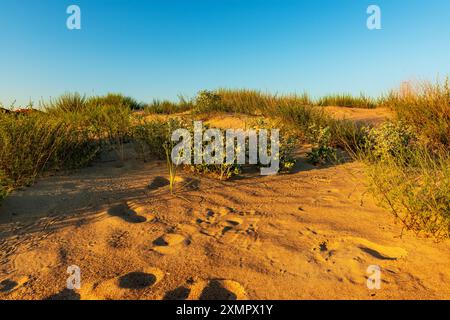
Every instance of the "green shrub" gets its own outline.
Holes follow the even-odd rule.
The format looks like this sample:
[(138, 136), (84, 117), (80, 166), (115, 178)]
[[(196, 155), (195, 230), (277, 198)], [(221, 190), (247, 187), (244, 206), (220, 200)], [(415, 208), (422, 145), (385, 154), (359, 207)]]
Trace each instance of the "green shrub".
[(313, 143), (312, 151), (307, 154), (308, 161), (314, 164), (324, 164), (329, 163), (336, 159), (337, 154), (336, 149), (331, 146), (331, 132), (329, 127), (322, 128), (315, 125), (311, 125), (307, 133), (307, 139)]
[(197, 113), (204, 113), (222, 111), (229, 111), (224, 108), (221, 102), (221, 96), (215, 92), (206, 90), (204, 90), (199, 92), (196, 98), (195, 103), (195, 107), (194, 112)]
[(411, 151), (413, 151), (418, 142), (412, 127), (400, 121), (395, 122), (387, 121), (377, 128), (374, 128), (368, 131), (367, 138), (367, 143), (366, 147), (371, 154), (371, 156), (375, 158), (379, 161), (387, 161), (391, 160), (404, 161), (405, 166), (407, 164), (407, 160)]
[(401, 121), (385, 122), (381, 127), (368, 131), (366, 147), (363, 149), (361, 158), (365, 160), (372, 191), (381, 204), (389, 209), (403, 224), (406, 229), (433, 236), (439, 239), (445, 238), (450, 236), (450, 178), (450, 154), (446, 148), (429, 148), (430, 146), (419, 139), (414, 127)]

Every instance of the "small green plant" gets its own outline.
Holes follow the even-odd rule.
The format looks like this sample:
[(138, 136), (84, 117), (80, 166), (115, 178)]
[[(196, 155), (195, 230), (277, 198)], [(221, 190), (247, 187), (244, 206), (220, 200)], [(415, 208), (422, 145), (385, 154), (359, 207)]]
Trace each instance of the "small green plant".
[(171, 155), (172, 150), (173, 146), (173, 143), (164, 143), (164, 148), (166, 156), (166, 161), (169, 177), (169, 187), (171, 194), (173, 194), (174, 186), (176, 178), (177, 168), (177, 164), (172, 160)]
[(223, 108), (221, 104), (221, 96), (215, 92), (206, 90), (204, 90), (199, 92), (195, 101), (195, 107), (194, 112), (197, 113), (204, 113), (216, 111), (226, 111)]
[(417, 137), (412, 127), (400, 121), (395, 122), (387, 121), (377, 128), (368, 129), (366, 147), (373, 157), (380, 161), (396, 160), (401, 161), (407, 161), (409, 156), (408, 155), (418, 143)]
[[(259, 130), (262, 129), (270, 130), (277, 129), (279, 130), (278, 155), (280, 166), (280, 172), (288, 172), (292, 170), (296, 163), (295, 152), (298, 142), (298, 132), (291, 127), (284, 124), (283, 121), (271, 119), (258, 118), (254, 123), (250, 125), (252, 129), (256, 130), (256, 133), (259, 134)], [(271, 154), (272, 150), (268, 150)], [(247, 152), (249, 149), (247, 145)], [(262, 166), (259, 163), (258, 166)], [(268, 148), (270, 145), (268, 143)]]
[(144, 109), (146, 113), (151, 114), (170, 114), (179, 113), (191, 110), (194, 108), (194, 103), (190, 100), (180, 95), (178, 102), (174, 102), (166, 100), (159, 100), (155, 99), (150, 103), (146, 105)]
[(380, 105), (392, 109), (395, 113), (397, 119), (413, 127), (417, 135), (424, 144), (431, 149), (438, 149), (442, 147), (450, 148), (450, 82), (448, 77), (441, 81), (436, 81), (436, 83), (423, 82), (419, 83), (405, 83), (400, 90), (392, 91), (386, 96), (380, 99)]
[(325, 164), (330, 162), (336, 159), (337, 155), (336, 150), (331, 144), (331, 132), (329, 127), (322, 128), (312, 125), (309, 129), (307, 133), (307, 139), (313, 143), (313, 147), (311, 151), (307, 155), (309, 162), (315, 165), (320, 164)]

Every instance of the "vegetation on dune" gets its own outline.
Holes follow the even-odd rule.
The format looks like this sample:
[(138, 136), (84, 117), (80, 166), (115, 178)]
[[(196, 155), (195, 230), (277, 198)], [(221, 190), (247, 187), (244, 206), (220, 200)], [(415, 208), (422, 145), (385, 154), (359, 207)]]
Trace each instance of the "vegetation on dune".
[[(263, 120), (254, 124), (253, 129), (272, 128), (282, 128), (280, 147), (281, 169), (290, 170), (294, 163), (293, 150), (300, 137), (312, 143), (312, 149), (308, 156), (310, 161), (317, 164), (335, 161), (340, 149), (365, 162), (372, 191), (382, 205), (388, 207), (407, 229), (445, 239), (450, 236), (450, 141), (450, 99), (449, 80), (441, 82), (422, 84), (391, 92), (378, 100), (346, 95), (327, 96), (314, 101), (307, 94), (279, 96), (252, 90), (237, 90), (221, 89), (213, 91), (201, 91), (192, 101), (182, 98), (177, 102), (155, 100), (147, 105), (137, 103), (134, 99), (117, 94), (110, 94), (99, 97), (85, 97), (78, 94), (66, 94), (41, 105), (44, 112), (16, 112), (7, 109), (0, 113), (0, 200), (15, 188), (32, 183), (39, 174), (47, 170), (60, 170), (85, 166), (94, 159), (104, 150), (115, 150), (120, 159), (124, 159), (123, 145), (132, 140), (139, 156), (145, 161), (153, 157), (167, 160), (173, 190), (176, 168), (168, 157), (171, 129), (176, 128), (185, 128), (193, 132), (192, 122), (188, 123), (180, 118), (172, 117), (167, 120), (148, 120), (148, 113), (170, 114), (190, 111), (193, 115), (218, 112), (228, 112), (258, 116)], [(327, 105), (372, 108), (378, 105), (392, 109), (396, 118), (375, 128), (351, 121), (334, 119), (319, 107)], [(241, 171), (240, 166), (233, 164), (191, 165), (188, 169), (198, 173), (213, 175), (226, 180)], [(132, 110), (143, 110), (137, 113)]]
[(450, 93), (447, 79), (442, 83), (438, 82), (434, 84), (426, 83), (416, 86), (415, 90), (392, 92), (384, 100), (383, 104), (392, 108), (396, 115), (396, 119), (392, 122), (387, 122), (378, 128), (368, 131), (366, 145), (359, 153), (361, 158), (366, 162), (373, 192), (384, 206), (388, 207), (397, 218), (403, 223), (404, 227), (417, 233), (424, 233), (440, 239), (450, 237), (450, 155), (449, 151), (450, 127)]
[(373, 99), (362, 94), (359, 96), (355, 96), (348, 94), (334, 94), (332, 95), (328, 95), (318, 98), (315, 104), (319, 106), (336, 106), (341, 107), (362, 108), (377, 108), (377, 101)]
[(107, 148), (116, 148), (119, 154), (123, 154), (122, 145), (128, 136), (131, 120), (131, 109), (126, 106), (89, 104), (90, 100), (78, 94), (66, 94), (42, 106), (45, 112), (36, 112), (24, 114), (4, 113), (0, 115), (0, 167), (3, 195), (15, 188), (31, 184), (40, 173), (47, 170), (58, 170), (75, 168), (85, 166), (98, 156), (101, 150)]
[(95, 147), (91, 142), (88, 129), (78, 125), (73, 120), (54, 118), (46, 114), (33, 114), (29, 115), (3, 115), (0, 119), (0, 169), (6, 179), (12, 182), (12, 188), (32, 183), (38, 174), (47, 169), (58, 169), (85, 165), (95, 155)]
[(439, 146), (446, 147), (450, 147), (450, 83), (448, 77), (443, 81), (438, 81), (434, 83), (425, 82), (412, 84), (410, 83), (405, 83), (400, 90), (392, 91), (386, 96), (380, 99), (380, 105), (391, 109), (395, 112), (397, 119), (411, 125), (421, 138), (423, 143), (429, 147), (434, 148)]
[(144, 109), (146, 113), (157, 114), (169, 114), (180, 113), (191, 110), (195, 107), (192, 101), (182, 96), (179, 96), (179, 102), (174, 102), (167, 100), (162, 100), (154, 99), (150, 104), (145, 105)]

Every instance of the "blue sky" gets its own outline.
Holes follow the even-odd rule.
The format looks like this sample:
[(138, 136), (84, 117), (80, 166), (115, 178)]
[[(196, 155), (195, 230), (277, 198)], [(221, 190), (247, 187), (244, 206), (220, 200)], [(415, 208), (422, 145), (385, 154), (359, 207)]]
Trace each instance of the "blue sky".
[[(17, 99), (17, 105), (57, 96), (68, 91), (77, 91), (88, 95), (120, 92), (144, 101), (160, 98), (175, 99), (179, 93), (192, 97), (200, 89), (229, 88), (249, 88), (281, 93), (306, 91), (315, 96), (336, 92), (363, 93), (378, 95), (408, 79), (435, 79), (450, 74), (450, 0), (340, 0), (134, 0), (1, 0), (0, 5), (0, 100), (5, 106)], [(366, 10), (369, 4), (379, 4), (382, 15), (382, 30), (367, 30), (366, 25)], [(66, 7), (76, 3), (81, 9), (82, 29), (70, 31), (66, 27)]]

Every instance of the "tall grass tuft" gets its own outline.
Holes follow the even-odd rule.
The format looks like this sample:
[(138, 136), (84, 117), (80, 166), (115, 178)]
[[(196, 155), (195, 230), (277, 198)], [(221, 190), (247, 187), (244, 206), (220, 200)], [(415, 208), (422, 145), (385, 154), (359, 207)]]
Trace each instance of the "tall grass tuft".
[(318, 98), (315, 104), (319, 106), (337, 106), (341, 107), (362, 108), (369, 108), (369, 109), (377, 107), (377, 102), (373, 99), (362, 94), (356, 97), (350, 94), (335, 94), (331, 95), (328, 95)]
[(154, 114), (169, 114), (180, 113), (191, 110), (194, 108), (192, 101), (180, 95), (178, 102), (174, 102), (167, 100), (161, 100), (155, 99), (149, 104), (145, 105), (144, 109), (147, 113)]
[(381, 105), (390, 108), (395, 112), (397, 119), (407, 123), (411, 124), (427, 146), (434, 148), (439, 148), (439, 146), (450, 147), (450, 90), (449, 79), (448, 77), (443, 81), (436, 81), (436, 83), (425, 82), (417, 83), (404, 83), (400, 90), (392, 91), (386, 96), (381, 99)]
[(199, 113), (218, 112), (229, 112), (256, 115), (266, 114), (276, 111), (277, 109), (289, 106), (299, 106), (310, 105), (312, 104), (311, 100), (307, 94), (299, 95), (293, 95), (281, 96), (273, 95), (254, 90), (240, 89), (236, 90), (228, 89), (220, 89), (213, 91), (202, 91), (198, 94), (195, 105), (195, 111)]
[(388, 208), (403, 225), (407, 230), (411, 230), (419, 234), (431, 235), (437, 239), (442, 239), (450, 237), (450, 158), (448, 152), (442, 151), (431, 153), (426, 149), (417, 147), (416, 148), (402, 151), (395, 157), (387, 156), (381, 161), (373, 161), (373, 153), (365, 156), (372, 160), (368, 163), (367, 169), (372, 191), (382, 205)]
[(95, 96), (87, 99), (87, 104), (93, 106), (116, 106), (116, 107), (120, 106), (127, 109), (136, 110), (140, 110), (144, 109), (145, 105), (146, 104), (137, 102), (134, 98), (120, 94), (116, 93), (109, 93), (104, 96)]

